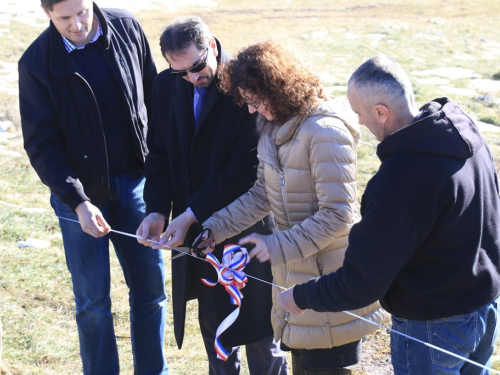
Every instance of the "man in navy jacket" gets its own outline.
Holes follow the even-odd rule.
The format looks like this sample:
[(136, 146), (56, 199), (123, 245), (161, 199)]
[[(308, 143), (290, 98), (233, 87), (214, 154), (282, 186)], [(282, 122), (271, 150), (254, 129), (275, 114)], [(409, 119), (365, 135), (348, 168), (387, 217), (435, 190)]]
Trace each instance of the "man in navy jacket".
[[(381, 161), (380, 169), (368, 183), (361, 204), (362, 220), (352, 228), (343, 267), (333, 273), (294, 287), (280, 294), (280, 299), (289, 312), (299, 313), (308, 308), (320, 311), (340, 311), (358, 308), (377, 300), (393, 315), (391, 328), (484, 365), (488, 365), (495, 343), (498, 324), (497, 305), (500, 287), (500, 212), (497, 174), (489, 148), (472, 119), (448, 98), (438, 98), (426, 104), (418, 111), (415, 106), (410, 80), (401, 67), (393, 60), (383, 55), (367, 61), (357, 69), (350, 79), (348, 87), (348, 98), (359, 119), (379, 140), (377, 154)], [(393, 332), (391, 336), (391, 355), (395, 374), (481, 373), (480, 367), (443, 353)]]
[[(110, 228), (133, 233), (146, 214), (142, 194), (144, 183), (143, 166), (147, 151), (145, 137), (151, 101), (151, 87), (156, 70), (146, 38), (136, 19), (126, 10), (99, 9), (91, 0), (42, 0), (42, 6), (51, 24), (30, 46), (19, 61), (20, 110), (25, 149), (35, 170), (44, 184), (50, 188), (52, 206), (59, 217), (68, 268), (71, 274), (76, 305), (76, 316), (84, 374), (119, 374), (119, 363), (111, 309), (110, 288), (109, 240), (112, 241), (130, 291), (129, 295), (132, 345), (135, 371), (141, 374), (168, 374), (168, 368), (164, 354), (164, 329), (166, 310), (166, 296), (164, 288), (164, 266), (161, 252), (139, 245), (136, 240), (110, 232)], [(79, 225), (64, 219), (79, 221)]]
[[(176, 19), (160, 36), (160, 46), (170, 68), (158, 74), (153, 84), (154, 106), (148, 136), (149, 154), (146, 161), (146, 183), (144, 195), (148, 215), (138, 230), (144, 244), (148, 244), (146, 238), (152, 238), (167, 246), (190, 245), (202, 228), (201, 223), (249, 189), (255, 183), (258, 163), (256, 151), (258, 136), (255, 126), (255, 116), (250, 115), (247, 108), (236, 105), (232, 98), (219, 91), (217, 73), (221, 65), (229, 59), (219, 43), (212, 35), (207, 25), (198, 18)], [(217, 275), (212, 266), (200, 258), (184, 256), (172, 260), (172, 292), (175, 338), (180, 349), (183, 342), (187, 300), (198, 298), (200, 328), (207, 352), (211, 375), (235, 375), (240, 373), (240, 345), (245, 345), (250, 374), (286, 374), (286, 357), (273, 340), (270, 318), (271, 304), (271, 285), (251, 280), (242, 291), (244, 297), (238, 318), (220, 337), (220, 342), (230, 354), (226, 362), (217, 359), (214, 344), (217, 327), (236, 307), (230, 304), (229, 295), (221, 285), (210, 287), (201, 282), (201, 277), (216, 281)], [(244, 269), (248, 274), (270, 282), (272, 278), (269, 263), (252, 262)], [(255, 232), (266, 234), (272, 231), (271, 219), (267, 218), (235, 238), (230, 239), (226, 243), (237, 243), (239, 237)], [(214, 250), (214, 255), (221, 261), (224, 243)]]

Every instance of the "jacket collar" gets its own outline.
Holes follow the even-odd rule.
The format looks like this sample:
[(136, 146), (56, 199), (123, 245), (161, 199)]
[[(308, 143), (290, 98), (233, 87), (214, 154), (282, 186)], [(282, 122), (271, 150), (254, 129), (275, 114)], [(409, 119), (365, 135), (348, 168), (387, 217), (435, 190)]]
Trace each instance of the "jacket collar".
[(222, 48), (220, 42), (215, 38), (214, 38), (216, 42), (219, 53), (217, 57), (217, 70), (216, 75), (213, 81), (210, 85), (208, 89), (207, 96), (204, 103), (198, 120), (200, 125), (199, 124), (198, 129), (202, 127), (211, 109), (215, 104), (219, 97), (220, 93), (219, 88), (218, 90), (220, 80), (218, 76), (218, 73), (221, 66), (227, 64), (231, 59)]
[(460, 108), (453, 102), (447, 98), (437, 98), (423, 106), (421, 110), (426, 111), (426, 115), (420, 117), (412, 123), (398, 131), (393, 133), (378, 144), (377, 149), (377, 155), (381, 161), (394, 154), (411, 153), (434, 155), (442, 155), (455, 158), (464, 159), (472, 157), (484, 145), (484, 140), (472, 119)]
[(287, 121), (284, 125), (279, 126), (275, 134), (275, 142), (277, 146), (281, 146), (290, 140), (297, 131), (299, 127), (305, 119), (301, 117), (296, 116)]
[[(79, 70), (77, 65), (70, 56), (66, 49), (61, 35), (55, 27), (52, 21), (50, 21), (49, 30), (49, 60), (50, 58), (49, 67), (52, 74), (58, 77), (70, 75), (75, 73)], [(93, 9), (94, 13), (99, 19), (101, 24), (103, 35), (105, 38), (105, 49), (108, 49), (110, 45), (111, 36), (108, 19), (101, 11), (97, 5), (93, 2)]]
[[(275, 133), (275, 142), (278, 147), (290, 141), (297, 132), (302, 123), (306, 121), (310, 117), (319, 116), (336, 118), (342, 121), (357, 144), (360, 136), (360, 130), (356, 120), (354, 112), (351, 109), (346, 98), (335, 98), (321, 102), (311, 106), (311, 109), (307, 117), (294, 117), (281, 126), (280, 125)], [(264, 116), (260, 115), (261, 119), (265, 120)]]

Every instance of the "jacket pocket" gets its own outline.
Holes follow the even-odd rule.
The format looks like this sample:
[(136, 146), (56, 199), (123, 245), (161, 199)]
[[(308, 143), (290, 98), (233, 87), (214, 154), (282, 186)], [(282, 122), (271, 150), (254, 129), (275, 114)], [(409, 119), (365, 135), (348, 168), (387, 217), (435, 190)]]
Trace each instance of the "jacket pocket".
[(81, 169), (82, 167), (87, 168), (89, 163), (90, 163), (92, 157), (89, 152), (88, 152), (80, 151), (82, 152), (74, 153), (70, 153), (68, 156), (70, 164), (75, 171)]
[(99, 169), (96, 165), (93, 156), (88, 153), (83, 152), (76, 155), (70, 155), (70, 165), (84, 189), (85, 193), (89, 198), (94, 199), (98, 198), (98, 194), (103, 190), (102, 176)]

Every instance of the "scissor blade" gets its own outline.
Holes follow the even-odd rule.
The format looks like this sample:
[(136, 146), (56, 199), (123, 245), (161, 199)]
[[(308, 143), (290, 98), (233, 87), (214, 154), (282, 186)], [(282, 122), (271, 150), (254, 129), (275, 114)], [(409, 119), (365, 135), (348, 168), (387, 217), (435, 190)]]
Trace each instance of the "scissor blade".
[(177, 251), (180, 253), (170, 258), (169, 260), (173, 260), (186, 255), (191, 255), (190, 249), (188, 247), (180, 248), (176, 247), (178, 248), (173, 248), (171, 249)]

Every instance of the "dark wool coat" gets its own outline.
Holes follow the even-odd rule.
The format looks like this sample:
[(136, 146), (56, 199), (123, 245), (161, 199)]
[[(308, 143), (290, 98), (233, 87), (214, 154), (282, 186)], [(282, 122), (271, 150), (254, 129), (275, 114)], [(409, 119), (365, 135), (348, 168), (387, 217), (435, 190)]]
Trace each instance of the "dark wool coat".
[[(144, 194), (148, 213), (157, 212), (175, 218), (190, 207), (200, 223), (247, 191), (255, 182), (258, 162), (256, 152), (258, 137), (255, 126), (255, 116), (250, 115), (246, 106), (241, 108), (234, 103), (232, 97), (225, 95), (218, 90), (218, 78), (214, 79), (208, 90), (199, 120), (199, 125), (196, 133), (194, 128), (193, 101), (193, 84), (171, 74), (169, 69), (156, 76), (153, 86), (154, 107), (148, 135), (148, 147), (150, 151), (145, 164), (146, 184)], [(211, 264), (185, 255), (172, 261), (172, 291), (175, 338), (180, 349), (183, 341), (186, 307), (186, 302), (196, 297), (196, 292), (211, 295), (219, 322), (223, 321), (236, 307), (230, 304), (229, 295), (221, 285), (209, 287), (202, 284), (200, 278), (217, 279), (217, 274)], [(273, 334), (270, 322), (271, 300), (271, 286), (251, 278), (243, 290), (242, 309), (237, 320), (221, 337), (221, 342), (226, 348), (258, 341)], [(221, 261), (224, 243), (237, 243), (237, 238), (253, 232), (272, 233), (271, 219), (267, 218), (245, 232), (217, 246), (214, 255)], [(244, 271), (248, 274), (268, 281), (272, 280), (269, 263), (260, 263), (253, 259)], [(185, 245), (190, 245), (201, 229), (201, 224), (193, 224), (186, 238)], [(228, 60), (217, 42), (222, 62)]]
[[(51, 21), (49, 26), (31, 45), (19, 60), (19, 87), (21, 120), (25, 148), (32, 164), (40, 178), (60, 200), (73, 209), (85, 200), (89, 200), (98, 207), (107, 201), (109, 186), (109, 175), (104, 134), (97, 102), (91, 88), (77, 65), (66, 51), (61, 35)], [(147, 40), (137, 20), (128, 11), (113, 9), (99, 9), (94, 3), (94, 12), (100, 20), (106, 45), (104, 56), (119, 82), (130, 113), (132, 136), (135, 154), (142, 162), (147, 154), (145, 137), (151, 100), (151, 84), (157, 73)]]

